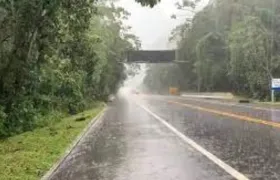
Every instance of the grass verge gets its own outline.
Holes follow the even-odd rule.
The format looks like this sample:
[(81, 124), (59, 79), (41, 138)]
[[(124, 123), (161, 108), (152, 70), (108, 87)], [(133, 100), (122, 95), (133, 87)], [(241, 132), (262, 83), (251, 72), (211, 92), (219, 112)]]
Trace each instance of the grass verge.
[(85, 111), (74, 116), (67, 117), (56, 123), (51, 124), (43, 128), (38, 128), (32, 131), (28, 132), (5, 139), (0, 141), (0, 180), (31, 180), (40, 179), (51, 167), (64, 153), (67, 148), (71, 143), (81, 132), (92, 119), (94, 117), (104, 108), (104, 105), (100, 103), (94, 108), (90, 110)]

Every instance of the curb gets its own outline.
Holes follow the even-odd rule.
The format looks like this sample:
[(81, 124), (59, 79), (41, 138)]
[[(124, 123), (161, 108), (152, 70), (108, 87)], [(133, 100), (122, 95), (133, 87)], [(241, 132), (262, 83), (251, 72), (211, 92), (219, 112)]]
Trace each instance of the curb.
[(200, 99), (198, 98), (203, 99), (210, 99), (225, 100), (233, 100), (233, 99), (228, 97), (222, 96), (218, 96), (204, 95), (187, 95), (183, 94), (180, 96), (185, 97), (196, 98)]
[(186, 98), (202, 99), (205, 100), (214, 100), (224, 103), (229, 103), (246, 104), (255, 104), (254, 101), (254, 100), (247, 98), (229, 98), (218, 96), (201, 96), (197, 97), (191, 96), (181, 95), (181, 97)]
[(107, 105), (105, 103), (103, 110), (98, 113), (90, 122), (83, 130), (78, 136), (70, 145), (66, 150), (63, 156), (49, 169), (41, 179), (42, 180), (49, 180), (60, 166), (66, 159), (71, 153), (73, 150), (79, 143), (85, 135), (86, 135), (90, 128), (91, 128), (95, 125), (98, 124), (99, 121), (101, 121), (104, 114), (107, 109)]
[(197, 96), (187, 95), (181, 95), (181, 97), (190, 98), (202, 99), (211, 100), (216, 100), (224, 102), (242, 103), (251, 103), (252, 101), (252, 100), (245, 98), (232, 98), (221, 96), (207, 96), (209, 95), (205, 96), (205, 95), (200, 96), (196, 95)]

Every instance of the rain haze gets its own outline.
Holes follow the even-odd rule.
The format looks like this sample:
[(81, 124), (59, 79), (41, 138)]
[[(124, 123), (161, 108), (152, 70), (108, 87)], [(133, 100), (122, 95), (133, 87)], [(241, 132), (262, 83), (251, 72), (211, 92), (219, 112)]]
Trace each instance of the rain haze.
[[(169, 42), (170, 33), (175, 27), (183, 23), (186, 17), (191, 17), (194, 15), (188, 12), (177, 9), (175, 3), (181, 1), (167, 0), (163, 0), (157, 5), (154, 8), (144, 7), (134, 1), (130, 0), (119, 0), (116, 4), (124, 8), (131, 14), (129, 18), (125, 23), (129, 26), (131, 26), (131, 31), (140, 39), (141, 43), (141, 48), (145, 50), (158, 50), (175, 49), (177, 45), (173, 42)], [(133, 77), (129, 77), (125, 83), (125, 86), (136, 88), (140, 86), (145, 76), (146, 65), (142, 64), (139, 73)], [(205, 7), (209, 0), (203, 0), (197, 7), (196, 11), (198, 11)], [(171, 17), (174, 13), (177, 17), (176, 19), (172, 19)]]
[(67, 180), (231, 180), (280, 180), (280, 7), (280, 0), (100, 0), (1, 0), (0, 5), (0, 175), (0, 180), (16, 179)]

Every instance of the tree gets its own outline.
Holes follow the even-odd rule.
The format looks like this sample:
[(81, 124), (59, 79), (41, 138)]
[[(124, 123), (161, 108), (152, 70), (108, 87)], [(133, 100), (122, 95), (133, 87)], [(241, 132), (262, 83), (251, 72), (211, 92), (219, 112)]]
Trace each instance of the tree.
[(0, 55), (1, 59), (0, 68), (0, 138), (35, 128), (38, 124), (41, 116), (48, 114), (55, 110), (63, 112), (67, 111), (72, 114), (83, 110), (91, 105), (93, 101), (106, 99), (109, 94), (114, 92), (125, 78), (123, 63), (118, 63), (124, 59), (124, 51), (128, 49), (139, 48), (139, 40), (134, 35), (129, 33), (129, 29), (122, 24), (122, 20), (129, 15), (124, 9), (95, 2), (91, 0), (55, 0), (51, 1), (43, 0), (28, 0), (18, 1), (2, 0), (0, 4), (0, 32), (1, 48)]
[[(177, 27), (172, 34), (171, 39), (176, 40), (178, 45), (178, 49), (179, 59), (186, 61), (185, 65), (179, 66), (184, 75), (176, 76), (176, 78), (185, 80), (180, 85), (186, 91), (231, 91), (235, 93), (240, 94), (259, 99), (267, 99), (270, 95), (270, 84), (271, 78), (280, 76), (279, 64), (280, 62), (279, 56), (280, 24), (279, 17), (280, 13), (279, 2), (274, 0), (265, 1), (259, 0), (245, 1), (247, 0), (217, 0), (212, 2), (201, 11), (196, 13), (192, 21), (187, 20), (185, 23)], [(156, 72), (153, 76), (159, 76)], [(169, 69), (170, 73), (174, 70)], [(169, 81), (165, 80), (163, 84)], [(153, 72), (153, 68), (149, 72)]]

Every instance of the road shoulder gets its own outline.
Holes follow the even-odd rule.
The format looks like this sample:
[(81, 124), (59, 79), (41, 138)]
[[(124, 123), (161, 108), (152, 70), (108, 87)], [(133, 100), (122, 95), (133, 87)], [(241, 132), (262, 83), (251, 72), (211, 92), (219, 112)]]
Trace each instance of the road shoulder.
[(42, 128), (37, 128), (33, 130), (17, 135), (8, 138), (0, 141), (0, 162), (0, 171), (1, 169), (0, 179), (28, 179), (33, 180), (41, 178), (53, 165), (53, 164), (59, 160), (61, 156), (65, 154), (65, 150), (77, 137), (91, 121), (104, 107), (104, 103), (99, 103), (93, 108), (76, 115), (63, 118), (59, 118), (52, 121)]
[(52, 175), (56, 172), (59, 167), (66, 159), (71, 153), (73, 150), (78, 144), (81, 140), (81, 139), (85, 137), (88, 132), (91, 128), (96, 128), (94, 127), (100, 126), (102, 119), (103, 116), (106, 111), (107, 107), (105, 106), (102, 111), (99, 112), (90, 122), (84, 129), (70, 145), (67, 149), (64, 154), (59, 160), (59, 161), (54, 164), (50, 169), (41, 179), (42, 180), (46, 180), (51, 179)]

